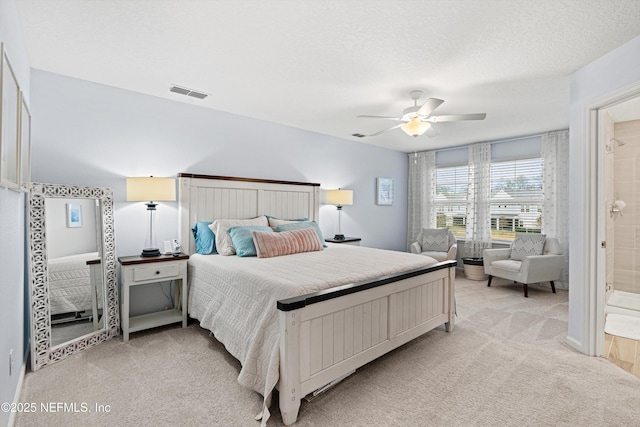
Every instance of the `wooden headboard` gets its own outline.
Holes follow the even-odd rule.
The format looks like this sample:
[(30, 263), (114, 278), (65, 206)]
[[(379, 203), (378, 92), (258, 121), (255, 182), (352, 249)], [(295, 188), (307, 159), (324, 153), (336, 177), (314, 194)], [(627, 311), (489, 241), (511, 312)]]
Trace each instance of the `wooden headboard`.
[(180, 173), (178, 177), (179, 185), (179, 240), (182, 244), (184, 253), (195, 254), (195, 244), (191, 229), (197, 221), (213, 221), (217, 219), (238, 219), (253, 218), (260, 215), (269, 215), (283, 219), (308, 218), (315, 221), (319, 221), (319, 202), (320, 184), (299, 182), (217, 176)]

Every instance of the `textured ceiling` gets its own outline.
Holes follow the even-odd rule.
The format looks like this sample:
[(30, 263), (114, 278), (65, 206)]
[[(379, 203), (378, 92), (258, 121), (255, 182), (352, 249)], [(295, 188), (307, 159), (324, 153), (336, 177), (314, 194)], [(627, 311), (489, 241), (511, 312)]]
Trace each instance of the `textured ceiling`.
[[(640, 34), (640, 0), (418, 0), (338, 0), (221, 0), (15, 0), (32, 68), (317, 132), (406, 152), (438, 148), (567, 128), (569, 120), (569, 77), (573, 72)], [(376, 137), (354, 138), (353, 133), (370, 134), (394, 124), (390, 121), (355, 118), (360, 114), (397, 116), (412, 103), (407, 92), (420, 88), (426, 95), (446, 100), (435, 112), (442, 114), (487, 112), (487, 120), (436, 124), (438, 138), (411, 138), (398, 129)], [(168, 92), (172, 83), (210, 94), (204, 101)]]

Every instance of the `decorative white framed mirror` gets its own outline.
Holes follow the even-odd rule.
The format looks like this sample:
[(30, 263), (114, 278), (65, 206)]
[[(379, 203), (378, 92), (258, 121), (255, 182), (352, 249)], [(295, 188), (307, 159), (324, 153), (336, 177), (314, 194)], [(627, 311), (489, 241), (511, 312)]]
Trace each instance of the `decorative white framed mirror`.
[(35, 371), (49, 364), (63, 359), (118, 335), (119, 329), (119, 312), (115, 265), (115, 250), (113, 220), (113, 198), (111, 188), (36, 183), (32, 183), (29, 195), (29, 228), (28, 233), (31, 330), (31, 369)]

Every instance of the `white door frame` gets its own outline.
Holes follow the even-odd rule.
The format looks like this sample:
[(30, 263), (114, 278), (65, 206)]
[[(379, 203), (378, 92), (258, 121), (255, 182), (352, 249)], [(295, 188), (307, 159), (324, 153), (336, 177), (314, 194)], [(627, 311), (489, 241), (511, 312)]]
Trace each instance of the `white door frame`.
[(604, 320), (606, 284), (606, 249), (601, 247), (601, 242), (606, 241), (606, 219), (607, 211), (606, 206), (605, 159), (606, 132), (600, 112), (617, 104), (640, 96), (640, 85), (635, 85), (606, 95), (586, 107), (586, 142), (585, 146), (587, 163), (587, 180), (585, 188), (588, 202), (589, 210), (586, 214), (585, 241), (588, 245), (587, 251), (589, 266), (585, 266), (588, 286), (584, 301), (584, 321), (585, 341), (583, 345), (584, 352), (590, 355), (600, 356), (604, 354)]

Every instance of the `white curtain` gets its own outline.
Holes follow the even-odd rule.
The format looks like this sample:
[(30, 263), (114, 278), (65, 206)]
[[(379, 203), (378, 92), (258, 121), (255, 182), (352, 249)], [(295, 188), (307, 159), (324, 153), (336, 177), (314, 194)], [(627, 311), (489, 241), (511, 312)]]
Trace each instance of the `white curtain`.
[(422, 228), (435, 228), (436, 224), (436, 211), (434, 202), (436, 190), (436, 182), (435, 151), (428, 151), (409, 155), (408, 205), (408, 221), (407, 244), (409, 246), (414, 242)]
[(462, 256), (469, 257), (482, 257), (482, 250), (491, 247), (491, 218), (490, 205), (491, 189), (490, 182), (491, 160), (491, 148), (489, 143), (477, 143), (469, 146), (468, 159), (469, 172), (465, 245), (465, 252)]
[(562, 276), (557, 286), (562, 289), (568, 289), (568, 263), (569, 257), (568, 214), (569, 206), (568, 201), (569, 141), (569, 130), (562, 130), (543, 134), (541, 141), (541, 154), (543, 161), (543, 190), (544, 196), (542, 216), (542, 233), (548, 236), (557, 238), (561, 246), (565, 261)]

